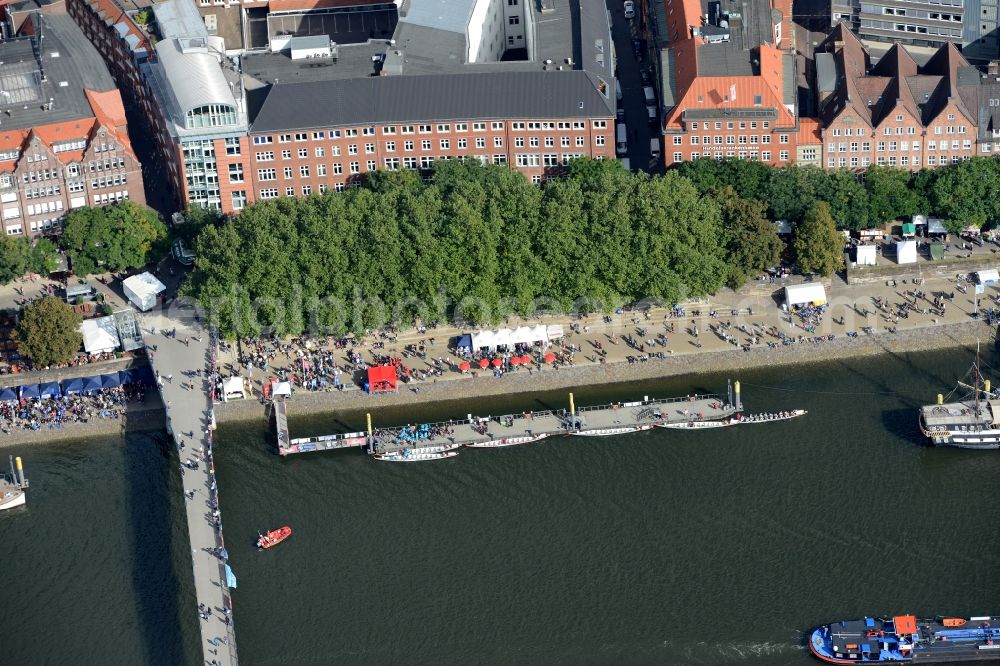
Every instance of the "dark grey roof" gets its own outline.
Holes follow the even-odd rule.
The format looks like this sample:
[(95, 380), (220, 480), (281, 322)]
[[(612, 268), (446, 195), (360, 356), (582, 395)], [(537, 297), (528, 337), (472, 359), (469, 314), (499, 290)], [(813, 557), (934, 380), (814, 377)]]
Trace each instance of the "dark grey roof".
[(815, 59), (817, 74), (817, 82), (820, 93), (827, 93), (832, 92), (836, 89), (837, 77), (836, 65), (833, 53), (815, 53)]
[(782, 58), (783, 103), (787, 105), (795, 104), (797, 100), (796, 66), (795, 55), (791, 53), (783, 53)]
[[(699, 45), (697, 53), (698, 76), (751, 76), (759, 73), (759, 63), (754, 62), (757, 57), (756, 50), (761, 44), (772, 44), (774, 21), (781, 21), (781, 12), (772, 11), (769, 0), (746, 0), (737, 5), (730, 2), (721, 3), (720, 19), (724, 15), (728, 17), (726, 30), (729, 34), (729, 40), (724, 42)], [(702, 16), (711, 14), (709, 6), (713, 0), (701, 0)], [(698, 27), (705, 34), (719, 31), (711, 29), (717, 27), (706, 24)]]
[[(94, 116), (84, 89), (100, 92), (116, 89), (115, 85), (101, 57), (69, 16), (34, 13), (29, 20), (36, 21), (35, 36), (14, 38), (0, 42), (0, 87), (10, 93), (10, 97), (0, 98), (3, 129), (26, 128)], [(33, 45), (41, 32), (40, 61), (35, 57)], [(43, 109), (51, 100), (51, 110)], [(40, 75), (44, 70), (45, 80)]]
[(674, 76), (675, 68), (675, 56), (672, 48), (666, 48), (661, 50), (661, 84), (660, 88), (663, 108), (668, 112), (676, 105), (677, 94), (676, 89), (676, 81)]
[[(272, 87), (258, 114), (251, 123), (251, 132), (257, 133), (316, 128), (428, 121), (492, 119), (608, 118), (614, 113), (607, 99), (597, 91), (591, 77), (584, 71), (557, 72), (498, 72), (490, 74), (465, 74), (410, 76), (390, 76), (279, 85)], [(609, 87), (610, 104), (614, 103), (614, 91)]]

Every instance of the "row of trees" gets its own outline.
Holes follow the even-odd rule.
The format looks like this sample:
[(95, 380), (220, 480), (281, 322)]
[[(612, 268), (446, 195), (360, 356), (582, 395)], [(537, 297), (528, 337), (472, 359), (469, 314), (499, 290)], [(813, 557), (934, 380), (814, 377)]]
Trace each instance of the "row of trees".
[(357, 331), (393, 320), (401, 322), (457, 317), (467, 321), (494, 322), (511, 313), (528, 314), (541, 307), (597, 311), (648, 298), (669, 303), (717, 291), (726, 281), (735, 284), (777, 262), (783, 246), (765, 217), (766, 205), (740, 198), (729, 188), (703, 197), (688, 179), (673, 171), (661, 177), (629, 173), (616, 162), (574, 161), (567, 176), (538, 189), (520, 174), (503, 167), (449, 161), (438, 163), (428, 184), (411, 172), (376, 172), (365, 186), (338, 193), (257, 203), (223, 224), (207, 224), (196, 238), (196, 267), (183, 291), (199, 299), (226, 335), (254, 335), (266, 328), (290, 335), (318, 325), (332, 332)]
[(0, 237), (0, 285), (8, 283), (29, 272), (47, 274), (57, 270), (59, 248), (65, 251), (75, 274), (82, 276), (103, 272), (124, 270), (145, 265), (166, 251), (167, 230), (155, 211), (130, 201), (126, 201), (99, 208), (84, 207), (72, 210), (67, 216), (62, 235), (58, 239), (59, 246), (47, 239), (41, 238), (34, 241), (24, 237)]
[(826, 170), (816, 167), (795, 167), (775, 168), (753, 161), (700, 159), (680, 165), (677, 171), (691, 180), (700, 192), (707, 193), (730, 184), (741, 197), (766, 202), (771, 219), (799, 223), (818, 200), (827, 203), (838, 228), (855, 230), (880, 226), (892, 220), (918, 214), (928, 214), (942, 218), (947, 229), (956, 232), (970, 225), (981, 227), (1000, 219), (1000, 197), (992, 196), (993, 192), (1000, 191), (1000, 158), (976, 158), (933, 170), (927, 169), (913, 173), (891, 167), (875, 166), (868, 168), (862, 177), (847, 170)]

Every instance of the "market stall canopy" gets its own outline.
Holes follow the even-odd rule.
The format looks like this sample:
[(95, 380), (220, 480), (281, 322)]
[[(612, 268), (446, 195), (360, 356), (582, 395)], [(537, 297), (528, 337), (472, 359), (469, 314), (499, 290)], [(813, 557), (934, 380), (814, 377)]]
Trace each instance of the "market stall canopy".
[(463, 348), (471, 350), (472, 348), (472, 334), (465, 334), (458, 337), (456, 344), (456, 348)]
[(859, 265), (876, 265), (876, 245), (859, 245), (857, 248), (857, 252), (856, 263)]
[(988, 284), (997, 284), (1000, 280), (1000, 273), (994, 269), (986, 270), (979, 271), (974, 274), (977, 283), (985, 285)]
[(0, 402), (18, 402), (18, 397), (17, 393), (15, 389), (10, 387), (6, 387), (4, 388), (0, 388)]
[(947, 234), (947, 231), (943, 225), (943, 221), (941, 218), (933, 217), (928, 218), (927, 230), (928, 234)]
[(102, 388), (110, 388), (120, 386), (122, 383), (118, 372), (100, 375)]
[(118, 349), (120, 342), (117, 328), (113, 315), (94, 319), (84, 320), (81, 324), (80, 328), (83, 339), (84, 349), (88, 354), (108, 353)]
[(555, 339), (563, 337), (563, 325), (551, 325), (547, 327), (547, 335), (548, 339)]
[(82, 393), (84, 385), (82, 378), (73, 378), (62, 381), (62, 390), (64, 395), (72, 395)]
[(902, 226), (902, 235), (907, 236), (912, 236), (916, 234), (916, 225), (913, 223), (904, 223)]
[(373, 366), (368, 369), (367, 374), (367, 381), (369, 393), (389, 391), (395, 391), (397, 388), (397, 375), (395, 366), (387, 365), (382, 366)]
[(512, 339), (514, 331), (509, 328), (505, 328), (496, 330), (494, 340), (494, 347), (505, 346), (512, 346), (514, 343)]
[(944, 244), (941, 242), (935, 242), (930, 244), (930, 258), (933, 260), (944, 260)]
[(788, 308), (807, 305), (822, 305), (826, 303), (826, 299), (825, 290), (822, 284), (816, 283), (805, 283), (807, 284), (792, 285), (785, 287), (785, 301)]
[(93, 393), (101, 390), (102, 386), (102, 381), (100, 376), (89, 376), (81, 379), (83, 385), (82, 390), (83, 393)]
[(38, 398), (40, 394), (39, 391), (39, 386), (36, 384), (29, 385), (24, 385), (20, 387), (20, 399)]
[(223, 397), (225, 401), (240, 399), (246, 399), (247, 396), (244, 387), (244, 383), (242, 377), (238, 376), (234, 376), (227, 379), (223, 382)]
[(288, 382), (273, 382), (272, 397), (275, 397), (280, 395), (287, 396), (291, 396), (292, 392), (291, 388), (291, 384)]
[(60, 397), (62, 394), (58, 382), (44, 382), (39, 385), (39, 396), (43, 398), (47, 398)]
[(493, 331), (478, 331), (471, 334), (472, 347), (474, 350), (478, 350), (486, 348), (491, 350), (495, 345), (495, 335)]
[(119, 373), (121, 381), (124, 385), (130, 383), (151, 386), (155, 383), (153, 372), (151, 366), (140, 366), (124, 370)]
[(905, 264), (916, 263), (917, 259), (917, 243), (913, 240), (908, 240), (904, 241), (896, 241), (897, 264)]

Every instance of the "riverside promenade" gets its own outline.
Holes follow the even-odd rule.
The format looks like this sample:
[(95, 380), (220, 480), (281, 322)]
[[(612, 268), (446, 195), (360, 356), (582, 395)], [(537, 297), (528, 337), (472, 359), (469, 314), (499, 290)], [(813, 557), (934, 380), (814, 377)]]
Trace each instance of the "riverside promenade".
[(214, 361), (210, 336), (193, 318), (193, 309), (174, 309), (143, 315), (141, 326), (166, 410), (167, 428), (177, 447), (180, 463), (196, 595), (191, 611), (199, 614), (203, 663), (208, 665), (229, 666), (238, 664), (232, 613), (232, 602), (225, 572), (225, 549), (212, 450), (212, 403), (208, 376)]

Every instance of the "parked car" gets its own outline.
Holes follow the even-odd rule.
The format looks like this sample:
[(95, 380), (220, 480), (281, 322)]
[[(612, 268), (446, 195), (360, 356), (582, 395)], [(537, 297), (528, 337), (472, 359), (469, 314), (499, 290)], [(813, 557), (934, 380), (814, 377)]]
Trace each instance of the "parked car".
[(616, 117), (618, 122), (624, 122), (625, 118), (625, 111), (624, 109), (619, 107), (616, 111)]
[(640, 69), (639, 74), (640, 72), (640, 77), (642, 85), (645, 86), (651, 85), (650, 84), (651, 77), (647, 69)]
[(638, 39), (632, 39), (632, 45), (633, 53), (636, 59), (642, 61), (642, 42)]
[(633, 0), (626, 0), (624, 3), (624, 13), (626, 19), (630, 19), (634, 18), (635, 14), (635, 5)]

